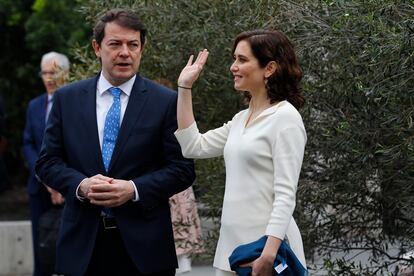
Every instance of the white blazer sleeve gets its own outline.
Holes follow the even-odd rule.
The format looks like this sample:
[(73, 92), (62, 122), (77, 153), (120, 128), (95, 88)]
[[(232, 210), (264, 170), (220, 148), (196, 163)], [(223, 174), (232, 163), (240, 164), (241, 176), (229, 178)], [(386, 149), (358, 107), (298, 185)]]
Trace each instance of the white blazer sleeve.
[(281, 130), (277, 132), (275, 140), (272, 147), (272, 151), (274, 171), (274, 197), (273, 206), (269, 222), (265, 233), (283, 240), (291, 220), (296, 203), (296, 194), (299, 176), (301, 169), (306, 141), (306, 133), (301, 119), (295, 118), (282, 118), (289, 122)]
[(178, 130), (174, 133), (181, 147), (183, 156), (187, 158), (191, 158), (198, 159), (215, 157), (223, 155), (223, 150), (227, 140), (229, 132), (231, 128), (231, 121), (230, 121), (221, 127), (209, 131), (203, 134), (200, 134), (195, 122), (186, 129)]

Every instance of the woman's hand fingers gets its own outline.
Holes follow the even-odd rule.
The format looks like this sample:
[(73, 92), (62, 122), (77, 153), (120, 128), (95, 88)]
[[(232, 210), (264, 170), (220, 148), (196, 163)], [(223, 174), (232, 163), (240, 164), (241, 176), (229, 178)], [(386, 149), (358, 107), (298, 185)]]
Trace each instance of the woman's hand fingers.
[(205, 50), (199, 52), (195, 61), (193, 62), (194, 58), (194, 54), (190, 56), (186, 65), (181, 72), (179, 77), (178, 80), (178, 84), (181, 86), (188, 87), (192, 87), (193, 82), (197, 79), (199, 75), (202, 70), (204, 65), (207, 61), (208, 53), (207, 49), (203, 49)]
[(246, 263), (240, 264), (240, 267), (252, 267), (253, 263), (254, 262), (250, 262)]
[(198, 55), (197, 56), (196, 60), (194, 64), (198, 64), (201, 56), (203, 52), (204, 51), (199, 51)]
[(200, 51), (195, 62), (195, 64), (199, 65), (199, 66), (203, 67), (206, 62), (209, 52), (208, 53), (207, 49), (202, 50), (204, 51)]
[(193, 62), (194, 55), (191, 55), (189, 58), (189, 59), (186, 66), (191, 66), (192, 64), (192, 60)]

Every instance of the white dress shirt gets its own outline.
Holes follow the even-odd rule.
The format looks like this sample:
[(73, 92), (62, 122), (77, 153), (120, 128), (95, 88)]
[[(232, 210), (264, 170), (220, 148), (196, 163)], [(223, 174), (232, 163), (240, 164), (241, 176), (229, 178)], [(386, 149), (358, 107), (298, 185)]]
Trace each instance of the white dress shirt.
[[(113, 97), (109, 90), (110, 88), (115, 87), (103, 76), (102, 71), (97, 82), (96, 101), (96, 106), (97, 124), (99, 140), (101, 149), (102, 149), (103, 140), (104, 132), (104, 128), (106, 116), (113, 102)], [(120, 123), (120, 127), (122, 126), (122, 122), (128, 103), (131, 92), (136, 78), (136, 74), (132, 78), (117, 87), (122, 90), (120, 97), (121, 106)], [(137, 189), (135, 184), (131, 179), (130, 181), (135, 190), (135, 197), (132, 201), (138, 201), (139, 197)], [(83, 197), (80, 197), (78, 192), (80, 184), (86, 179), (82, 180), (77, 189), (76, 192), (78, 199), (83, 200)]]
[(297, 185), (302, 163), (305, 145), (307, 139), (301, 116), (295, 108), (288, 101), (283, 101), (273, 106), (268, 108), (246, 126), (249, 110), (244, 110), (235, 115), (231, 121), (216, 129), (200, 134), (195, 123), (185, 129), (177, 131), (175, 134), (182, 148), (183, 155), (188, 158), (206, 158), (224, 155), (226, 170), (226, 178), (219, 239), (214, 260), (214, 266), (222, 270), (230, 271), (228, 258), (236, 246), (254, 241), (265, 235), (270, 235), (283, 240), (286, 236), (291, 247), (302, 264), (306, 267), (301, 236), (298, 228), (292, 216), (295, 206)]

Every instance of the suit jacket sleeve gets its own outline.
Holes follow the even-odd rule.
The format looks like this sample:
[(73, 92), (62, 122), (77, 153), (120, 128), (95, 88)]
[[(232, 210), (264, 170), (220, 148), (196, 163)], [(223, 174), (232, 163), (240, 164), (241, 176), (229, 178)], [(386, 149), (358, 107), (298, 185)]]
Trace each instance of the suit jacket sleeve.
[(137, 187), (139, 198), (139, 202), (146, 208), (154, 208), (160, 201), (164, 201), (173, 195), (186, 189), (192, 184), (195, 178), (194, 165), (192, 160), (184, 158), (181, 153), (181, 149), (174, 135), (174, 131), (177, 129), (176, 112), (176, 102), (177, 98), (176, 95), (174, 97), (170, 97), (170, 101), (164, 117), (162, 144), (164, 154), (163, 167), (158, 170), (138, 177), (133, 180)]
[(31, 173), (34, 173), (34, 169), (35, 165), (38, 155), (38, 151), (36, 148), (34, 134), (33, 124), (32, 120), (33, 116), (33, 104), (32, 101), (29, 105), (27, 109), (25, 126), (23, 134), (23, 153), (29, 169)]
[(58, 191), (65, 196), (69, 193), (75, 197), (77, 187), (82, 180), (87, 177), (83, 174), (67, 165), (65, 161), (64, 140), (62, 136), (61, 100), (59, 91), (56, 91), (54, 97), (54, 103), (50, 113), (44, 136), (43, 142), (40, 153), (40, 156), (36, 164), (35, 169), (38, 176), (43, 183)]

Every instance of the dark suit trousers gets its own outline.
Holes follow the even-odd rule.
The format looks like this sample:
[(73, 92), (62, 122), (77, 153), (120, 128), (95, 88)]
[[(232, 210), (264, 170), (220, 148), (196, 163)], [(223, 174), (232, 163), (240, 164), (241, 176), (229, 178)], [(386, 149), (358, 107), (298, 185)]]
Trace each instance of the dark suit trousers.
[[(149, 274), (144, 274), (139, 271), (129, 256), (128, 253), (123, 244), (120, 233), (118, 229), (104, 229), (102, 221), (100, 223), (97, 238), (93, 252), (92, 257), (85, 275), (88, 276), (104, 275), (113, 276), (129, 275), (146, 276), (171, 276), (175, 275), (175, 269)], [(146, 250), (137, 248), (136, 250)]]
[(53, 206), (51, 202), (50, 195), (45, 188), (41, 187), (36, 195), (29, 194), (29, 199), (31, 219), (32, 233), (33, 248), (34, 260), (34, 271), (33, 276), (39, 276), (44, 275), (43, 270), (39, 261), (39, 254), (38, 256), (39, 247), (38, 234), (39, 222), (40, 216)]

